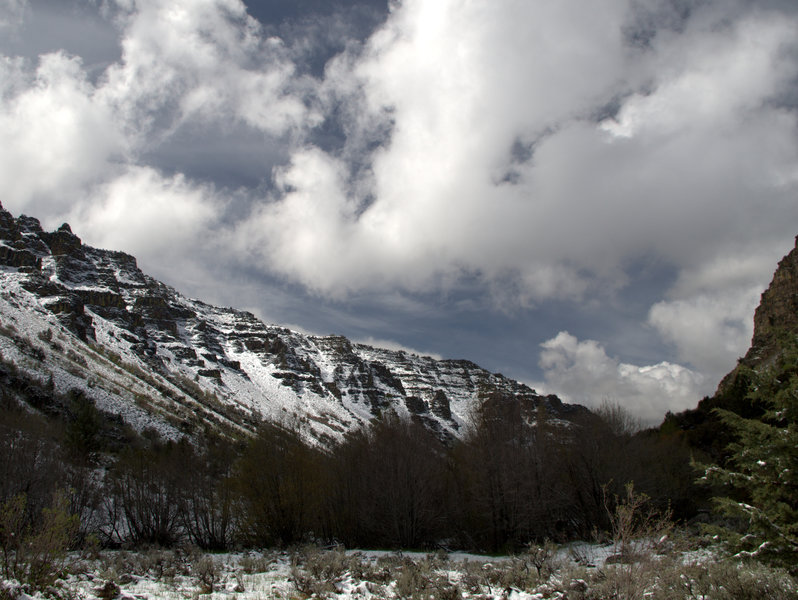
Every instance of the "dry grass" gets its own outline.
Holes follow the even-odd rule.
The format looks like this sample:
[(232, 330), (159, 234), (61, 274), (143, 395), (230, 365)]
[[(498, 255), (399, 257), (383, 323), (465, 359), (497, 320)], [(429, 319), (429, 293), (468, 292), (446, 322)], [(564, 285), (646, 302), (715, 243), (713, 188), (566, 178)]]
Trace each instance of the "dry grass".
[[(249, 600), (280, 598), (285, 600), (373, 598), (423, 600), (530, 598), (541, 600), (627, 600), (644, 598), (654, 600), (784, 600), (798, 596), (798, 581), (786, 572), (756, 563), (723, 558), (688, 559), (694, 555), (671, 548), (666, 554), (638, 554), (629, 563), (595, 561), (597, 566), (575, 564), (564, 549), (551, 545), (530, 547), (524, 554), (491, 560), (471, 558), (456, 560), (445, 554), (411, 555), (396, 553), (374, 556), (365, 553), (305, 546), (288, 553), (269, 552), (227, 556), (209, 555), (193, 550), (168, 551), (157, 549), (133, 553), (124, 551), (102, 552), (99, 559), (84, 558), (73, 566), (73, 576), (55, 588), (41, 590), (41, 596), (63, 599), (85, 597), (132, 597), (143, 594), (151, 598), (231, 597)], [(10, 598), (15, 593), (9, 588), (3, 594)]]

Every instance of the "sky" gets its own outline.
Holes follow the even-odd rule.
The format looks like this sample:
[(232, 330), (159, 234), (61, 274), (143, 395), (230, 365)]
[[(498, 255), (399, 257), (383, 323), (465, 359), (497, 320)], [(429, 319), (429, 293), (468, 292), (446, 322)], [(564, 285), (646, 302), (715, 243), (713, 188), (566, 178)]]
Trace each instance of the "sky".
[(610, 401), (651, 425), (709, 395), (751, 343), (753, 312), (781, 257), (792, 249), (798, 229), (798, 3), (790, 0), (76, 0), (0, 0), (0, 203), (14, 214), (36, 215), (49, 230), (67, 221), (86, 244), (133, 253), (142, 269), (193, 298), (252, 311), (270, 323), (443, 358), (462, 358), (591, 408)]

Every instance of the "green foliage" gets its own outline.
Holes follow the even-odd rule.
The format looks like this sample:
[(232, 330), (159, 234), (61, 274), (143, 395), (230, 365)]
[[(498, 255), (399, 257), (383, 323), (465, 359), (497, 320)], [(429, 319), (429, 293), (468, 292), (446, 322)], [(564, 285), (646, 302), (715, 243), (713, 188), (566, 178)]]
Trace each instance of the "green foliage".
[(798, 589), (797, 582), (784, 571), (773, 569), (757, 563), (740, 563), (728, 560), (722, 560), (703, 563), (683, 564), (679, 563), (663, 568), (660, 564), (656, 570), (656, 578), (647, 597), (656, 600), (793, 600)]
[(38, 518), (32, 521), (27, 513), (27, 499), (24, 494), (18, 495), (0, 505), (0, 556), (2, 560), (3, 576), (7, 579), (15, 579), (21, 582), (30, 584), (34, 589), (43, 589), (52, 583), (63, 568), (67, 549), (78, 527), (78, 520), (76, 516), (69, 513), (67, 496), (62, 491), (55, 495), (52, 506), (42, 510)]
[(763, 404), (765, 411), (761, 418), (751, 419), (726, 410), (716, 411), (726, 426), (736, 434), (736, 440), (728, 447), (731, 454), (727, 466), (704, 466), (705, 481), (723, 486), (728, 494), (715, 500), (721, 514), (732, 519), (730, 527), (716, 530), (738, 556), (758, 558), (794, 569), (798, 568), (798, 340), (790, 337), (783, 345), (783, 352), (771, 366), (750, 374), (749, 400)]
[(67, 448), (81, 457), (88, 458), (93, 454), (100, 450), (101, 446), (99, 435), (102, 427), (102, 419), (100, 413), (92, 400), (79, 390), (75, 389), (68, 392), (67, 399), (69, 403), (68, 410), (68, 419), (65, 431), (65, 441)]

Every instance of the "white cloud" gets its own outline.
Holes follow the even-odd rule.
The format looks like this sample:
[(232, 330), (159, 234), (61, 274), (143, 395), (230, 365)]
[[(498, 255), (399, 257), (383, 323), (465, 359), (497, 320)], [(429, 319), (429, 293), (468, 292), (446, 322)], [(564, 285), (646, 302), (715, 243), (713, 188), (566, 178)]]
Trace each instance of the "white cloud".
[[(61, 52), (44, 54), (34, 59), (0, 57), (0, 194), (7, 209), (39, 215), (48, 227), (67, 218), (91, 242), (136, 253), (144, 262), (169, 248), (168, 254), (176, 259), (183, 245), (184, 260), (171, 264), (179, 279), (193, 259), (197, 270), (203, 267), (189, 248), (197, 245), (195, 235), (211, 235), (211, 225), (218, 227), (228, 199), (212, 186), (198, 184), (179, 174), (162, 174), (156, 165), (146, 165), (146, 153), (155, 151), (182, 127), (223, 131), (240, 125), (260, 133), (264, 144), (307, 130), (317, 119), (306, 101), (307, 84), (296, 77), (279, 39), (263, 38), (258, 23), (249, 17), (241, 0), (213, 0), (170, 2), (121, 0), (104, 5), (104, 15), (114, 19), (119, 27), (122, 57), (98, 77), (89, 78), (80, 58)], [(210, 153), (214, 141), (206, 140)]]
[(76, 205), (84, 204), (94, 187), (109, 182), (130, 167), (139, 166), (142, 155), (155, 150), (181, 127), (231, 129), (239, 123), (263, 135), (264, 143), (285, 136), (298, 135), (319, 120), (307, 104), (308, 84), (295, 76), (280, 40), (261, 37), (258, 23), (249, 17), (241, 0), (186, 0), (166, 3), (151, 0), (104, 5), (120, 26), (122, 57), (97, 77), (89, 78), (80, 58), (58, 51), (27, 60), (1, 57), (0, 64), (0, 189), (5, 205), (16, 212), (29, 211), (48, 219), (59, 219)]
[(688, 299), (658, 302), (650, 310), (649, 321), (665, 339), (676, 346), (680, 360), (691, 364), (717, 381), (733, 368), (736, 358), (744, 354), (751, 342), (753, 314), (762, 290), (756, 287), (728, 296), (719, 293), (698, 295)]
[(239, 0), (183, 0), (168, 2), (142, 0), (135, 3), (117, 2), (124, 9), (119, 19), (123, 28), (121, 61), (108, 69), (102, 91), (103, 96), (126, 118), (131, 135), (143, 136), (142, 143), (152, 143), (185, 122), (240, 121), (269, 135), (282, 135), (292, 130), (306, 128), (318, 119), (305, 107), (302, 84), (293, 78), (293, 68), (280, 39), (262, 37), (257, 21), (246, 15), (246, 6)]
[(149, 167), (133, 167), (94, 190), (94, 197), (75, 208), (70, 218), (74, 230), (84, 237), (92, 246), (125, 251), (137, 257), (151, 275), (172, 280), (188, 280), (193, 274), (184, 271), (200, 268), (204, 256), (211, 255), (216, 250), (211, 229), (223, 209), (212, 187), (193, 184), (180, 175), (166, 177)]
[[(535, 203), (525, 197), (528, 191), (494, 184), (511, 159), (511, 149), (518, 138), (527, 139), (559, 120), (589, 109), (594, 102), (613, 94), (624, 63), (618, 26), (621, 10), (610, 1), (586, 11), (559, 4), (540, 15), (541, 7), (517, 2), (510, 7), (452, 2), (408, 2), (396, 8), (387, 26), (372, 38), (358, 59), (347, 55), (329, 66), (327, 90), (358, 103), (347, 125), (352, 145), (363, 146), (360, 137), (387, 130), (385, 119), (394, 123), (388, 143), (371, 155), (370, 188), (363, 190), (361, 179), (351, 188), (344, 166), (322, 191), (315, 173), (306, 184), (298, 170), (308, 152), (304, 150), (293, 160), (291, 189), (280, 201), (286, 209), (269, 208), (281, 224), (301, 195), (316, 194), (317, 209), (335, 218), (296, 222), (297, 229), (272, 226), (264, 236), (278, 251), (267, 264), (320, 291), (339, 293), (341, 289), (378, 287), (387, 281), (410, 290), (428, 289), (457, 279), (462, 271), (485, 273), (488, 279), (511, 272), (520, 274), (538, 297), (579, 291), (585, 286), (572, 282), (574, 271), (543, 254), (539, 260), (529, 261), (530, 247), (545, 246), (534, 236)], [(565, 40), (551, 40), (550, 21), (567, 18), (573, 29)], [(285, 254), (303, 254), (307, 248), (305, 231), (312, 229), (317, 252), (308, 260), (285, 260)], [(343, 204), (358, 206), (370, 195), (375, 199), (365, 211), (339, 210)], [(544, 274), (546, 282), (538, 286), (536, 274)]]
[(603, 128), (620, 137), (680, 135), (686, 128), (717, 129), (737, 128), (741, 118), (761, 110), (764, 97), (788, 83), (795, 71), (793, 61), (781, 51), (793, 44), (797, 30), (795, 21), (776, 14), (753, 14), (740, 19), (732, 26), (697, 19), (682, 36), (669, 36), (656, 43), (651, 66), (657, 79), (656, 89), (648, 93), (636, 93), (626, 99), (617, 117), (603, 123)]
[(244, 255), (271, 266), (271, 270), (293, 275), (299, 272), (303, 274), (303, 282), (311, 289), (322, 289), (329, 293), (344, 291), (358, 282), (339, 279), (339, 272), (332, 266), (336, 261), (357, 273), (357, 260), (365, 262), (377, 258), (358, 254), (352, 239), (352, 216), (356, 206), (343, 194), (342, 173), (343, 167), (339, 161), (316, 149), (308, 149), (293, 156), (291, 164), (277, 173), (276, 178), (279, 190), (283, 193), (282, 200), (261, 205), (250, 217), (231, 233), (231, 241)]
[[(623, 32), (629, 18), (627, 2), (607, 0), (599, 3), (447, 2), (409, 1), (395, 7), (387, 23), (358, 54), (347, 54), (327, 66), (326, 98), (349, 98), (349, 146), (336, 154), (302, 148), (289, 169), (291, 185), (258, 214), (268, 252), (259, 254), (265, 269), (278, 271), (320, 293), (334, 294), (387, 286), (416, 292), (454, 285), (463, 274), (483, 279), (501, 302), (525, 305), (547, 298), (580, 298), (628, 284), (625, 267), (642, 257), (655, 256), (678, 271), (712, 259), (719, 250), (758, 239), (787, 240), (795, 213), (796, 115), (773, 102), (796, 75), (796, 65), (784, 48), (795, 43), (798, 21), (761, 10), (739, 16), (737, 6), (700, 8), (685, 30), (657, 37), (647, 51), (625, 47)], [(617, 120), (597, 123), (590, 118), (601, 106), (621, 98)], [(314, 163), (335, 171), (321, 184), (318, 173), (300, 169), (312, 154)], [(352, 182), (347, 151), (371, 167)], [(387, 135), (386, 142), (363, 157), (364, 138)], [(312, 202), (317, 217), (295, 218), (309, 207), (301, 203)]]
[(104, 104), (98, 100), (82, 69), (79, 59), (59, 53), (42, 55), (33, 77), (24, 71), (24, 62), (6, 60), (4, 70), (10, 81), (0, 112), (0, 186), (6, 206), (18, 211), (27, 210), (39, 214), (63, 214), (85, 189), (113, 169), (114, 158), (125, 153), (125, 143), (116, 127), (113, 116)]
[[(121, 55), (100, 76), (89, 76), (79, 59), (62, 52), (21, 59), (0, 56), (0, 195), (7, 209), (40, 215), (46, 225), (69, 215), (86, 239), (148, 257), (168, 256), (179, 277), (202, 266), (194, 239), (212, 248), (217, 265), (227, 261), (302, 285), (316, 294), (338, 298), (361, 294), (378, 296), (479, 287), (501, 307), (529, 307), (548, 299), (601, 302), (635, 281), (632, 266), (651, 259), (677, 275), (667, 297), (653, 302), (647, 321), (676, 351), (680, 361), (713, 376), (744, 350), (750, 335), (751, 310), (778, 257), (789, 249), (798, 215), (798, 146), (794, 83), (798, 78), (798, 16), (774, 3), (699, 2), (681, 22), (654, 1), (407, 0), (393, 5), (386, 23), (364, 44), (353, 44), (327, 64), (322, 81), (299, 75), (287, 43), (266, 35), (240, 0), (117, 0), (101, 4), (118, 27)], [(219, 149), (208, 133), (241, 131), (291, 159), (273, 172), (274, 189), (229, 190), (199, 183), (158, 163), (158, 151), (187, 138), (207, 146), (205, 157)], [(551, 381), (564, 371), (586, 378), (590, 364), (604, 374), (594, 383), (608, 395), (613, 380), (627, 399), (635, 390), (696, 387), (695, 373), (667, 364), (641, 368), (609, 358), (599, 344), (556, 337), (547, 348)], [(651, 31), (644, 45), (630, 45), (627, 33), (639, 7), (649, 10)], [(5, 0), (2, 24), (22, 17), (26, 3)], [(327, 133), (316, 128), (323, 121), (344, 144), (313, 145)]]
[(669, 410), (675, 412), (694, 407), (703, 394), (707, 392), (705, 379), (701, 374), (676, 364), (665, 362), (648, 366), (640, 366), (621, 362), (616, 358), (608, 356), (604, 348), (599, 342), (592, 340), (580, 341), (574, 336), (564, 331), (541, 345), (540, 366), (543, 370), (546, 382), (545, 387), (553, 390), (565, 400), (582, 404), (591, 408), (597, 408), (605, 401), (617, 403), (647, 424), (658, 424)]
[(648, 321), (667, 341), (675, 346), (679, 360), (692, 365), (716, 382), (732, 369), (738, 357), (742, 356), (750, 345), (753, 332), (753, 316), (761, 295), (769, 283), (777, 262), (786, 252), (784, 248), (774, 246), (770, 248), (739, 248), (738, 253), (725, 255), (683, 271), (669, 293), (669, 298), (652, 305)]

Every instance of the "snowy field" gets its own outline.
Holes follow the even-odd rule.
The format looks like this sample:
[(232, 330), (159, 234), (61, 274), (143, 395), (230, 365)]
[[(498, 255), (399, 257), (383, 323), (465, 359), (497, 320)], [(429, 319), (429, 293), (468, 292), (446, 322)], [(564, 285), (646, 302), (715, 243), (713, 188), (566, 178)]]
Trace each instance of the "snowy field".
[(289, 552), (270, 551), (254, 553), (205, 554), (198, 551), (149, 550), (136, 552), (110, 551), (91, 557), (69, 557), (65, 576), (45, 591), (33, 591), (13, 581), (0, 581), (0, 599), (29, 600), (36, 598), (126, 600), (298, 600), (310, 598), (349, 599), (401, 599), (562, 600), (611, 598), (694, 599), (770, 598), (778, 600), (797, 597), (797, 582), (783, 571), (716, 558), (716, 552), (706, 549), (677, 550), (670, 545), (666, 554), (643, 553), (628, 561), (617, 561), (614, 545), (578, 544), (563, 547), (541, 546), (517, 556), (493, 557), (440, 552), (432, 554), (342, 550), (308, 547)]

